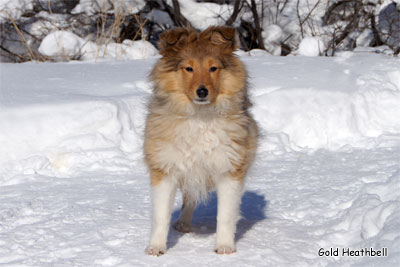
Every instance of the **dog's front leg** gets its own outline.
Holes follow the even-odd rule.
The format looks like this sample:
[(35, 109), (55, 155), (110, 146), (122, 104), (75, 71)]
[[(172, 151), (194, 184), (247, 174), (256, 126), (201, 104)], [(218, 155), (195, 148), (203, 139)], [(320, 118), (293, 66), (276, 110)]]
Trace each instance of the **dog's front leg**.
[(239, 218), (239, 214), (242, 192), (243, 194), (243, 182), (239, 179), (229, 176), (221, 178), (216, 185), (218, 201), (217, 228), (217, 238), (215, 252), (219, 254), (228, 254), (232, 253), (236, 251), (235, 246), (235, 241), (234, 241), (236, 229), (236, 225)]
[(159, 256), (166, 253), (166, 246), (171, 217), (171, 213), (174, 201), (176, 189), (176, 184), (174, 180), (169, 177), (165, 177), (156, 184), (152, 186), (152, 206), (153, 210), (152, 227), (152, 231), (150, 243), (145, 252), (149, 255)]

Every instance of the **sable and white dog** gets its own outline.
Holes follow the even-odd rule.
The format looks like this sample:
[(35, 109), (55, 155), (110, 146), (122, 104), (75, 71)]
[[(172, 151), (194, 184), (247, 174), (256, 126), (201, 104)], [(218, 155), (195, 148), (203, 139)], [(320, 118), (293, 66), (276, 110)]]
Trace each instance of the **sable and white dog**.
[(146, 254), (158, 256), (165, 253), (172, 208), (176, 190), (179, 186), (183, 196), (183, 204), (180, 217), (174, 225), (175, 229), (182, 232), (189, 232), (193, 213), (196, 203), (206, 199), (210, 190), (216, 189), (218, 199), (217, 236), (215, 251), (219, 254), (229, 254), (236, 251), (234, 239), (239, 212), (245, 174), (253, 158), (256, 146), (257, 130), (256, 124), (248, 112), (249, 103), (246, 84), (247, 75), (243, 63), (232, 53), (237, 47), (234, 28), (226, 27), (211, 27), (201, 32), (186, 28), (177, 28), (164, 32), (161, 36), (160, 44), (162, 57), (156, 64), (150, 76), (154, 84), (154, 91), (146, 124), (144, 149), (146, 162), (150, 170), (152, 195), (153, 215), (152, 233), (150, 243), (146, 250)]

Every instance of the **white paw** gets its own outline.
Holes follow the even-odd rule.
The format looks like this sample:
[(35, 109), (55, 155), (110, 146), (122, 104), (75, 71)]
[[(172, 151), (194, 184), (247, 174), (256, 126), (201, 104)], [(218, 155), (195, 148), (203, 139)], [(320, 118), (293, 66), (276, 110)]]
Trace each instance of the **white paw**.
[(166, 253), (166, 247), (158, 246), (149, 245), (146, 249), (145, 251), (147, 255), (158, 256), (160, 256)]
[(175, 222), (173, 226), (176, 231), (184, 233), (188, 233), (192, 230), (191, 229), (190, 225), (189, 225), (185, 223), (181, 222), (179, 220)]
[(236, 250), (233, 246), (220, 245), (222, 246), (217, 246), (215, 250), (216, 253), (219, 254), (231, 254), (237, 251)]

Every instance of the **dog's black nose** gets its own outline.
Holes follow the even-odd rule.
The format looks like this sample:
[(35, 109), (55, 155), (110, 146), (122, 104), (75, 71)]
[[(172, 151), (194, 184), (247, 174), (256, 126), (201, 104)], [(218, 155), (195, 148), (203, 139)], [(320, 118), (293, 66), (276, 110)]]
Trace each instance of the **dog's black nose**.
[(199, 98), (206, 98), (208, 95), (208, 89), (204, 86), (203, 85), (201, 86), (197, 89), (196, 93)]

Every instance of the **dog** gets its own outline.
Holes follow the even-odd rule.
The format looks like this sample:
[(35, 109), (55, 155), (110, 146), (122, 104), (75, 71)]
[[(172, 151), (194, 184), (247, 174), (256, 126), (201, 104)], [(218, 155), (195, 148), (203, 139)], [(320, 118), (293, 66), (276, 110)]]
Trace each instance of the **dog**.
[(150, 242), (145, 252), (150, 255), (158, 256), (166, 253), (166, 246), (173, 204), (177, 187), (182, 191), (183, 203), (179, 219), (173, 224), (176, 230), (184, 233), (189, 232), (193, 213), (196, 204), (207, 199), (209, 192), (215, 188), (218, 199), (216, 242), (215, 253), (228, 254), (235, 252), (235, 234), (239, 213), (245, 175), (254, 157), (258, 132), (256, 123), (248, 112), (250, 105), (247, 90), (247, 73), (243, 63), (233, 53), (238, 47), (235, 28), (215, 26), (201, 32), (188, 28), (175, 28), (162, 33), (159, 41), (161, 57), (155, 65), (150, 75), (150, 79), (154, 85), (153, 93), (146, 122), (144, 147), (145, 161), (149, 168), (152, 199), (152, 230)]

